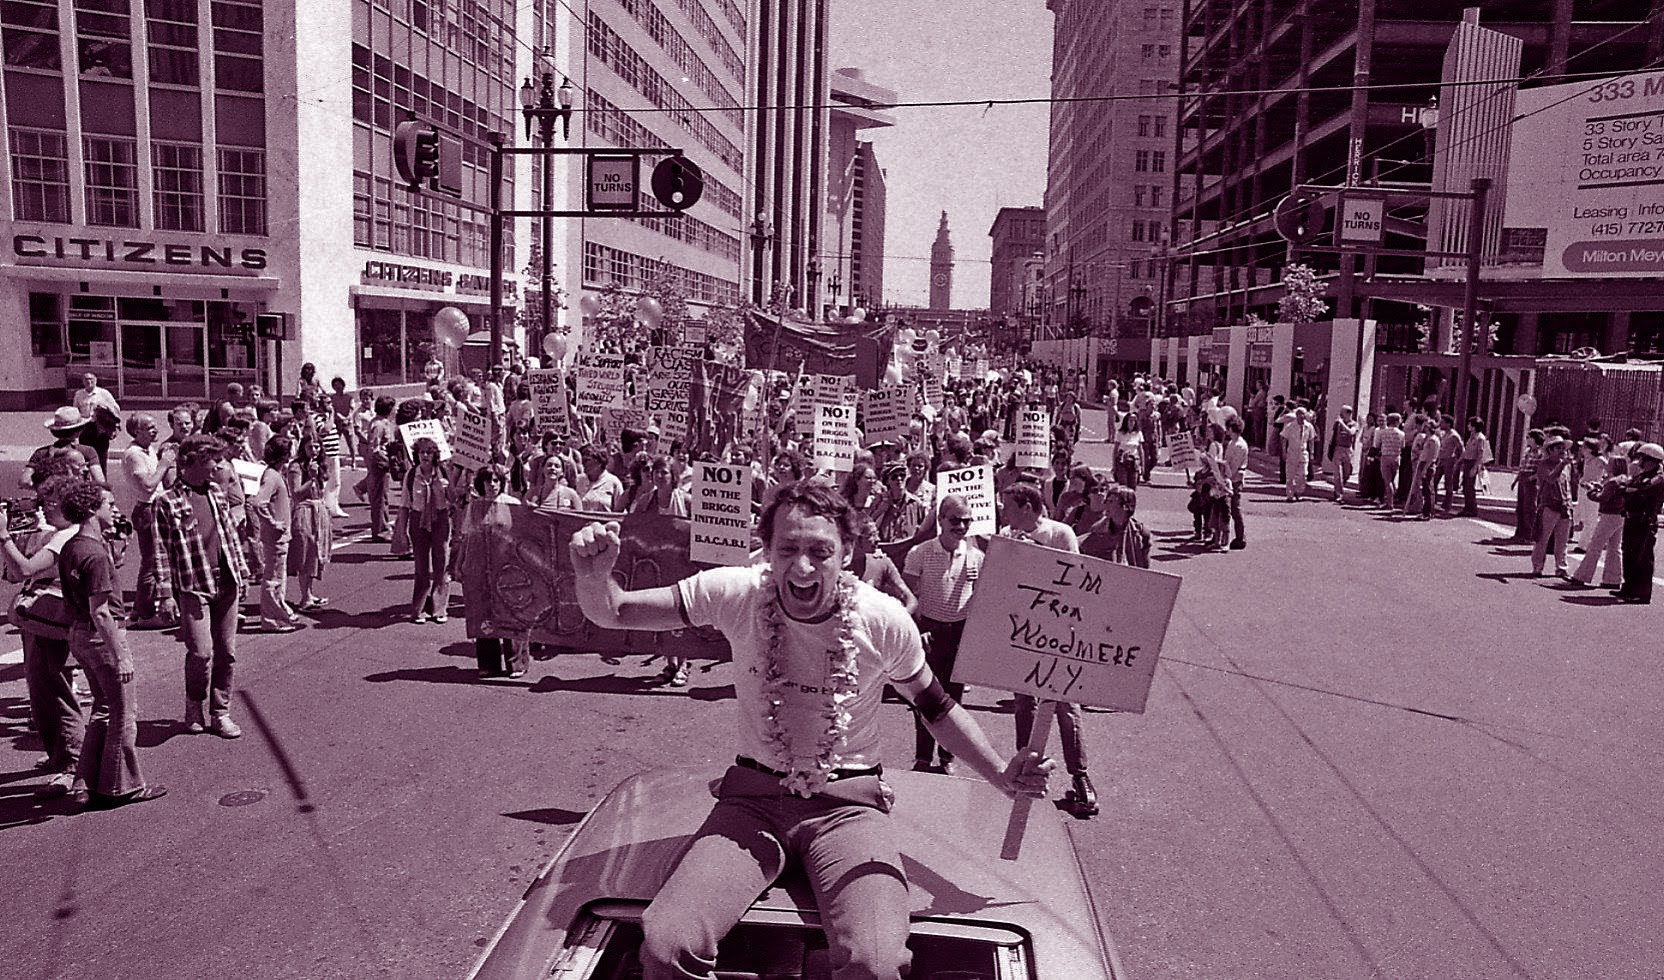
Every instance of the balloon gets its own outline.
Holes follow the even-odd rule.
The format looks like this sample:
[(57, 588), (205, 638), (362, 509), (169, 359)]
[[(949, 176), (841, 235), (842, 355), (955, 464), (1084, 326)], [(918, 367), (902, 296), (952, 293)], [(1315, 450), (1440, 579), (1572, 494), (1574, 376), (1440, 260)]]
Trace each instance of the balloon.
[(642, 296), (636, 303), (637, 318), (649, 327), (657, 327), (662, 320), (664, 311), (662, 306), (655, 298), (648, 296)]
[(887, 367), (884, 377), (884, 383), (889, 384), (899, 384), (903, 382), (902, 370), (899, 364), (892, 363)]
[(586, 293), (581, 297), (579, 305), (581, 310), (584, 315), (592, 316), (599, 315), (602, 309), (600, 300), (593, 294)]
[(542, 350), (552, 359), (558, 361), (564, 358), (567, 348), (567, 338), (564, 334), (550, 333), (544, 336), (542, 343)]
[(935, 329), (931, 329), (926, 332), (926, 339), (933, 344), (940, 340), (940, 332)]
[(433, 326), (435, 337), (438, 342), (447, 346), (461, 348), (469, 331), (469, 323), (466, 313), (454, 307), (444, 307), (433, 315)]
[(861, 322), (865, 320), (868, 312), (862, 307), (856, 307), (851, 311), (850, 316), (854, 322)]
[(896, 343), (901, 346), (906, 347), (911, 347), (915, 336), (913, 329), (905, 327), (898, 330), (896, 334)]

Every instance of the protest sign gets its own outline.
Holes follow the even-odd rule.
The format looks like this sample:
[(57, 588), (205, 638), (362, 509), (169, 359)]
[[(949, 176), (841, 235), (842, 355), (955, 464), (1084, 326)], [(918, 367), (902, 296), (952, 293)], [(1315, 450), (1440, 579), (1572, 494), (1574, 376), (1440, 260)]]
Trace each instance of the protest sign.
[(1046, 468), (1050, 466), (1050, 443), (1051, 425), (1050, 412), (1045, 406), (1036, 404), (1022, 406), (1018, 411), (1015, 462), (1018, 467)]
[(867, 447), (880, 442), (899, 443), (907, 435), (916, 403), (916, 391), (911, 385), (882, 385), (878, 390), (862, 391), (863, 440)]
[(942, 497), (951, 494), (959, 496), (967, 502), (972, 523), (966, 534), (972, 536), (993, 535), (996, 531), (996, 497), (994, 487), (994, 468), (991, 463), (977, 466), (951, 470), (940, 470), (937, 475), (937, 494), (938, 504)]
[(943, 383), (940, 375), (928, 373), (923, 376), (922, 382), (924, 402), (936, 413), (940, 413), (944, 405), (944, 392)]
[(623, 358), (619, 356), (594, 354), (579, 363), (575, 370), (577, 386), (577, 411), (589, 419), (597, 419), (603, 406), (624, 402), (626, 386)]
[(266, 467), (263, 463), (250, 460), (232, 459), (231, 464), (238, 476), (243, 491), (246, 497), (253, 497), (258, 493), (261, 478)]
[(567, 394), (563, 372), (557, 369), (537, 369), (526, 372), (525, 382), (530, 388), (539, 431), (553, 430), (564, 437), (569, 427), (567, 412)]
[(623, 431), (629, 429), (638, 433), (645, 433), (651, 421), (651, 417), (646, 409), (625, 405), (607, 405), (600, 410), (599, 426), (606, 439), (616, 442)]
[(452, 449), (448, 438), (440, 422), (435, 419), (423, 419), (399, 425), (406, 449), (412, 452), (412, 463), (417, 462), (414, 458), (414, 446), (417, 440), (424, 437), (433, 440), (438, 447), (441, 461), (448, 461), (452, 455)]
[(814, 428), (814, 443), (815, 465), (818, 469), (840, 472), (852, 471), (857, 443), (856, 430), (855, 407), (847, 405), (821, 405), (816, 408)]
[(691, 534), (689, 556), (692, 561), (724, 565), (750, 565), (752, 479), (749, 467), (736, 465), (700, 462), (695, 464), (689, 525)]
[(493, 454), (490, 421), (484, 414), (464, 409), (456, 415), (454, 458), (463, 467), (470, 470), (476, 470), (490, 466)]
[(1169, 434), (1169, 464), (1175, 468), (1191, 469), (1199, 464), (1199, 456), (1193, 444), (1191, 435), (1188, 431)]
[(1052, 700), (1142, 713), (1182, 579), (1175, 575), (1136, 568), (1003, 537), (993, 537), (970, 606), (952, 680)]
[(815, 424), (815, 410), (823, 405), (846, 405), (852, 407), (856, 404), (858, 392), (854, 376), (817, 374), (802, 376), (799, 380), (796, 405), (796, 425), (799, 433), (809, 433)]
[(658, 418), (662, 437), (666, 442), (685, 439), (688, 431), (688, 416), (691, 399), (691, 365), (684, 348), (648, 348), (644, 362), (647, 378), (647, 410)]

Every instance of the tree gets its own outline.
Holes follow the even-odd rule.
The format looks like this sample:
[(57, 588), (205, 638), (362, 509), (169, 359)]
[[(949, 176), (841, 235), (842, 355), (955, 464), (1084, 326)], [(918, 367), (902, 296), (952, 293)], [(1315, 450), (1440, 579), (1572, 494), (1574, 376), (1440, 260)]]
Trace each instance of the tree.
[(1322, 298), (1326, 291), (1325, 286), (1318, 282), (1315, 271), (1309, 266), (1297, 263), (1285, 268), (1283, 283), (1285, 294), (1278, 304), (1278, 322), (1289, 323), (1311, 323), (1328, 314), (1328, 303)]
[[(679, 340), (688, 319), (687, 293), (678, 280), (664, 272), (662, 266), (639, 289), (627, 291), (615, 283), (610, 283), (594, 295), (600, 311), (586, 316), (586, 340), (593, 349), (629, 354), (638, 352), (656, 341)], [(658, 324), (651, 326), (640, 317), (639, 305), (644, 298), (651, 298), (658, 303), (662, 311)]]
[(529, 259), (522, 273), (523, 286), (517, 317), (518, 326), (523, 330), (528, 346), (527, 355), (542, 356), (542, 339), (546, 332), (559, 332), (558, 311), (567, 308), (566, 300), (567, 292), (559, 285), (559, 281), (551, 270), (550, 285), (552, 297), (551, 308), (553, 323), (544, 325), (539, 291), (534, 287), (542, 278), (540, 247), (533, 242)]

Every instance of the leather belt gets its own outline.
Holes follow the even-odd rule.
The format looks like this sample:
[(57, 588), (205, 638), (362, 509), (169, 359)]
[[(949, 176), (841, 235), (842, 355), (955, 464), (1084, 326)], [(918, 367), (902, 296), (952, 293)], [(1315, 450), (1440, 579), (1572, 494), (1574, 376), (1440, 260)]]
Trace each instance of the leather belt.
[[(882, 764), (868, 767), (849, 767), (837, 769), (828, 774), (828, 781), (832, 782), (851, 778), (882, 775), (883, 769)], [(737, 756), (735, 760), (736, 765), (779, 778), (784, 778), (789, 774), (772, 769), (749, 757)]]

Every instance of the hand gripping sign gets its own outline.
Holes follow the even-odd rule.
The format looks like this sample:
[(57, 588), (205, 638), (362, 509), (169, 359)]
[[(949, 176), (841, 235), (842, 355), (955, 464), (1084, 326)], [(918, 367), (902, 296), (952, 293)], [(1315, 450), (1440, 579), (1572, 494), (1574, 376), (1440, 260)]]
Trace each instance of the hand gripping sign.
[(1044, 405), (1030, 404), (1019, 408), (1015, 457), (1016, 466), (1026, 468), (1046, 468), (1051, 465), (1050, 448), (1051, 424), (1050, 412)]
[[(1142, 714), (1182, 579), (1177, 576), (1136, 568), (1002, 537), (993, 537), (970, 606), (952, 680), (1028, 695), (1042, 702), (1062, 701)], [(1002, 857), (1015, 858), (1027, 817), (1029, 800), (1015, 804)], [(1052, 716), (1048, 703), (1041, 704), (1028, 748), (1043, 752)]]

